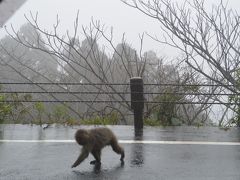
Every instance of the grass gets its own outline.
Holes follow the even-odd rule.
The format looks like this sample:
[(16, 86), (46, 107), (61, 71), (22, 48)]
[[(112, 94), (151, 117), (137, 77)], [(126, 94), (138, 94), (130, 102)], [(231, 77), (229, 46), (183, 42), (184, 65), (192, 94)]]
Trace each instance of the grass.
[(162, 126), (160, 122), (160, 121), (153, 119), (144, 119), (144, 126)]
[(116, 125), (118, 123), (118, 119), (117, 118), (107, 117), (102, 117), (104, 118), (97, 116), (95, 118), (87, 119), (82, 120), (81, 124), (86, 125)]

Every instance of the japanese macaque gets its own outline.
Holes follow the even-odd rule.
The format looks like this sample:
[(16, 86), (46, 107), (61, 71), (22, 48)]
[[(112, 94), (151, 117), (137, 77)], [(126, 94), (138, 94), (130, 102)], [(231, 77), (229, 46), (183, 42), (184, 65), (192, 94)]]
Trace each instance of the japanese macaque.
[(95, 159), (96, 160), (91, 161), (90, 164), (101, 164), (101, 151), (105, 146), (110, 145), (115, 153), (122, 155), (120, 159), (122, 164), (125, 156), (124, 150), (118, 143), (116, 136), (114, 134), (110, 129), (106, 128), (96, 128), (94, 129), (87, 130), (81, 129), (77, 130), (75, 134), (75, 139), (78, 144), (83, 146), (80, 154), (78, 158), (72, 166), (72, 168), (78, 166), (82, 161), (88, 157), (89, 153), (91, 153)]

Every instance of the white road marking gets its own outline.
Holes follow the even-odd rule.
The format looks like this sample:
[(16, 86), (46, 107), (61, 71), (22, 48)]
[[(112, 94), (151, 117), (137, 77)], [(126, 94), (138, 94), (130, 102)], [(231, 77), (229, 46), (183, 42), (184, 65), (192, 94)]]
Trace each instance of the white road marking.
[(177, 145), (217, 145), (234, 146), (240, 146), (240, 142), (216, 142), (200, 141), (148, 141), (142, 140), (144, 141), (132, 140), (126, 140), (120, 141), (122, 140), (118, 141), (121, 143), (132, 144), (160, 144)]
[(47, 140), (0, 140), (0, 144), (1, 142), (4, 143), (73, 143), (76, 141), (72, 140), (59, 140), (49, 139)]
[[(214, 145), (231, 146), (240, 146), (240, 142), (217, 142), (199, 141), (160, 141), (142, 140), (119, 140), (119, 143), (124, 144), (157, 144), (176, 145)], [(59, 140), (50, 139), (46, 140), (0, 140), (0, 143), (75, 143), (75, 140)]]

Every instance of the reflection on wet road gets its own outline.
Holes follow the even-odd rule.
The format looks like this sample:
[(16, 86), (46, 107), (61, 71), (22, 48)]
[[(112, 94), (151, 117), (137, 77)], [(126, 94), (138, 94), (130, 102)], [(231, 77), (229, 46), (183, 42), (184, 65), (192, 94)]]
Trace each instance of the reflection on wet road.
[[(134, 166), (142, 166), (140, 165), (144, 164), (144, 145), (142, 144), (132, 144), (131, 149), (132, 149), (131, 152), (131, 165)], [(143, 140), (143, 131), (135, 131), (134, 138), (134, 140), (138, 140), (139, 141)]]
[[(195, 128), (191, 127), (167, 128), (145, 128), (143, 133), (136, 134), (130, 126), (123, 126), (111, 127), (121, 141), (129, 143), (122, 143), (126, 153), (125, 164), (120, 163), (119, 156), (112, 151), (111, 147), (103, 148), (101, 166), (93, 166), (88, 163), (94, 158), (90, 156), (78, 167), (72, 170), (70, 167), (79, 152), (80, 148), (73, 140), (73, 135), (77, 127), (72, 128), (68, 127), (55, 127), (44, 130), (36, 126), (8, 126), (0, 126), (0, 138), (7, 140), (38, 140), (40, 141), (11, 142), (0, 142), (0, 180), (19, 179), (49, 179), (54, 180), (69, 179), (71, 180), (84, 179), (117, 179), (121, 180), (130, 179), (140, 179), (183, 180), (232, 180), (240, 179), (240, 150), (239, 137), (240, 131), (236, 128), (227, 131), (223, 131), (216, 128)], [(207, 141), (218, 142), (237, 142), (230, 144), (208, 144)], [(182, 141), (199, 142), (206, 142), (195, 144), (181, 144)], [(133, 140), (147, 142), (149, 143), (131, 143)], [(44, 141), (42, 140), (52, 140), (56, 139), (60, 141)], [(169, 143), (164, 144), (165, 141), (169, 141)], [(156, 142), (160, 143), (151, 143), (151, 141)], [(171, 144), (172, 140), (176, 143)]]

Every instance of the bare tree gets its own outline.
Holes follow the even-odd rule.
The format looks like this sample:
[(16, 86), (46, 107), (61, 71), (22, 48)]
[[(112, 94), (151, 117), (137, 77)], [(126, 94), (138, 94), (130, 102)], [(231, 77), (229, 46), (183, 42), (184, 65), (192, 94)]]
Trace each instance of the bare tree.
[(221, 1), (219, 5), (211, 7), (210, 13), (205, 6), (204, 0), (199, 1), (199, 0), (184, 1), (184, 4), (173, 3), (169, 0), (159, 0), (141, 1), (143, 0), (133, 1), (122, 1), (130, 6), (139, 10), (148, 16), (157, 20), (162, 25), (162, 29), (165, 34), (163, 40), (157, 37), (151, 37), (159, 42), (164, 43), (181, 50), (185, 55), (185, 61), (188, 65), (208, 79), (213, 81), (215, 83), (223, 86), (232, 92), (237, 92), (238, 90), (236, 85), (237, 83), (234, 77), (234, 74), (238, 68), (240, 62), (239, 57), (240, 53), (239, 48), (240, 29), (239, 26), (240, 20), (237, 12), (227, 8), (227, 6)]
[[(69, 98), (71, 99), (81, 101), (85, 104), (80, 107), (77, 107), (79, 112), (85, 113), (86, 117), (90, 114), (103, 110), (110, 109), (117, 111), (120, 115), (124, 123), (126, 123), (124, 113), (129, 114), (131, 111), (131, 107), (129, 101), (129, 94), (124, 92), (129, 92), (129, 87), (125, 85), (129, 80), (133, 76), (141, 75), (144, 70), (139, 68), (145, 64), (137, 57), (137, 53), (131, 47), (126, 44), (124, 36), (121, 44), (115, 48), (112, 39), (112, 35), (109, 37), (105, 36), (103, 29), (104, 27), (99, 24), (99, 22), (93, 22), (88, 28), (82, 27), (82, 33), (85, 39), (81, 44), (78, 35), (78, 15), (74, 24), (74, 32), (72, 36), (67, 32), (65, 36), (60, 36), (58, 32), (59, 21), (57, 18), (57, 23), (54, 25), (52, 33), (39, 27), (37, 20), (37, 15), (34, 17), (32, 13), (29, 18), (26, 16), (28, 23), (36, 32), (33, 37), (34, 41), (28, 38), (21, 32), (16, 30), (12, 27), (12, 32), (6, 29), (10, 37), (20, 44), (32, 50), (43, 52), (56, 59), (62, 73), (61, 80), (69, 82), (83, 83), (88, 83), (92, 85), (91, 87), (83, 86), (74, 89), (74, 87), (65, 87), (65, 90), (70, 91), (74, 90), (85, 93), (83, 94), (78, 93)], [(96, 41), (100, 38), (104, 38), (110, 45), (110, 47), (114, 53), (112, 57), (107, 57), (104, 48), (101, 51)], [(113, 83), (124, 84), (122, 86), (115, 86)], [(98, 101), (103, 102), (100, 104), (94, 104), (94, 101)], [(114, 74), (115, 72), (118, 72), (122, 75)], [(117, 78), (121, 76), (121, 80)], [(92, 91), (96, 94), (91, 93)]]
[[(32, 50), (43, 52), (49, 55), (53, 60), (57, 62), (61, 70), (61, 78), (57, 81), (65, 82), (88, 83), (92, 85), (91, 87), (87, 86), (81, 86), (77, 87), (69, 86), (61, 87), (67, 92), (79, 92), (70, 97), (68, 95), (68, 100), (78, 100), (83, 102), (80, 106), (74, 107), (73, 111), (85, 114), (81, 117), (85, 118), (97, 113), (104, 114), (108, 112), (116, 111), (121, 116), (123, 123), (127, 123), (125, 114), (131, 113), (129, 87), (124, 85), (131, 77), (138, 76), (143, 77), (145, 82), (156, 83), (170, 82), (183, 84), (189, 82), (194, 82), (194, 72), (187, 74), (179, 74), (177, 67), (179, 66), (163, 65), (161, 60), (152, 52), (142, 53), (143, 38), (143, 34), (140, 38), (141, 49), (138, 52), (126, 43), (125, 37), (123, 34), (122, 42), (116, 46), (113, 40), (113, 33), (112, 28), (108, 34), (105, 28), (97, 21), (92, 21), (89, 27), (82, 27), (81, 32), (84, 36), (85, 40), (81, 42), (78, 36), (79, 32), (78, 28), (78, 15), (74, 24), (74, 31), (71, 36), (68, 31), (65, 36), (59, 35), (58, 28), (60, 22), (57, 18), (57, 23), (53, 26), (53, 30), (50, 32), (40, 27), (37, 20), (37, 15), (30, 14), (30, 17), (25, 16), (30, 26), (37, 32), (34, 35), (34, 42), (12, 27), (12, 32), (6, 29), (10, 37), (20, 44)], [(108, 43), (108, 48), (111, 49), (112, 55), (107, 57), (104, 45), (102, 49), (96, 42), (101, 39)], [(166, 92), (163, 87), (149, 87), (146, 91), (155, 92)], [(206, 104), (196, 110), (198, 115), (207, 109)], [(156, 106), (148, 106), (146, 109), (146, 114), (151, 113)], [(195, 100), (194, 97), (186, 99), (186, 94), (177, 100), (186, 100), (191, 101)], [(170, 93), (182, 92), (185, 89), (173, 88)], [(52, 98), (62, 100), (62, 97), (51, 94)], [(153, 93), (149, 100), (157, 100)], [(179, 107), (173, 106), (174, 111), (179, 111)], [(93, 104), (96, 100), (101, 102), (101, 104)], [(192, 116), (188, 124), (192, 123), (194, 118)], [(180, 112), (186, 112), (185, 115), (188, 115), (188, 109)], [(120, 84), (116, 87), (114, 83)], [(49, 81), (46, 77), (42, 77), (46, 80)], [(44, 87), (39, 87), (45, 91)], [(28, 67), (26, 64), (22, 66)], [(17, 72), (22, 75), (20, 71)], [(90, 92), (95, 92), (94, 94)]]
[[(151, 18), (155, 19), (161, 26), (161, 29), (164, 35), (160, 37), (149, 35), (154, 40), (177, 49), (184, 55), (183, 59), (186, 64), (197, 72), (201, 74), (204, 79), (203, 83), (217, 85), (222, 88), (213, 90), (215, 92), (232, 93), (234, 94), (239, 93), (239, 84), (236, 75), (239, 70), (240, 47), (238, 43), (240, 39), (240, 21), (239, 14), (235, 11), (227, 7), (227, 2), (222, 1), (218, 4), (211, 7), (212, 8), (207, 7), (204, 0), (186, 0), (181, 4), (175, 1), (167, 0), (152, 0), (148, 1), (142, 0), (122, 0), (125, 4), (140, 11)], [(226, 109), (235, 110), (235, 107), (225, 104), (229, 97), (222, 98), (218, 96), (214, 96), (212, 100), (224, 104)], [(222, 118), (219, 122), (223, 122)]]

